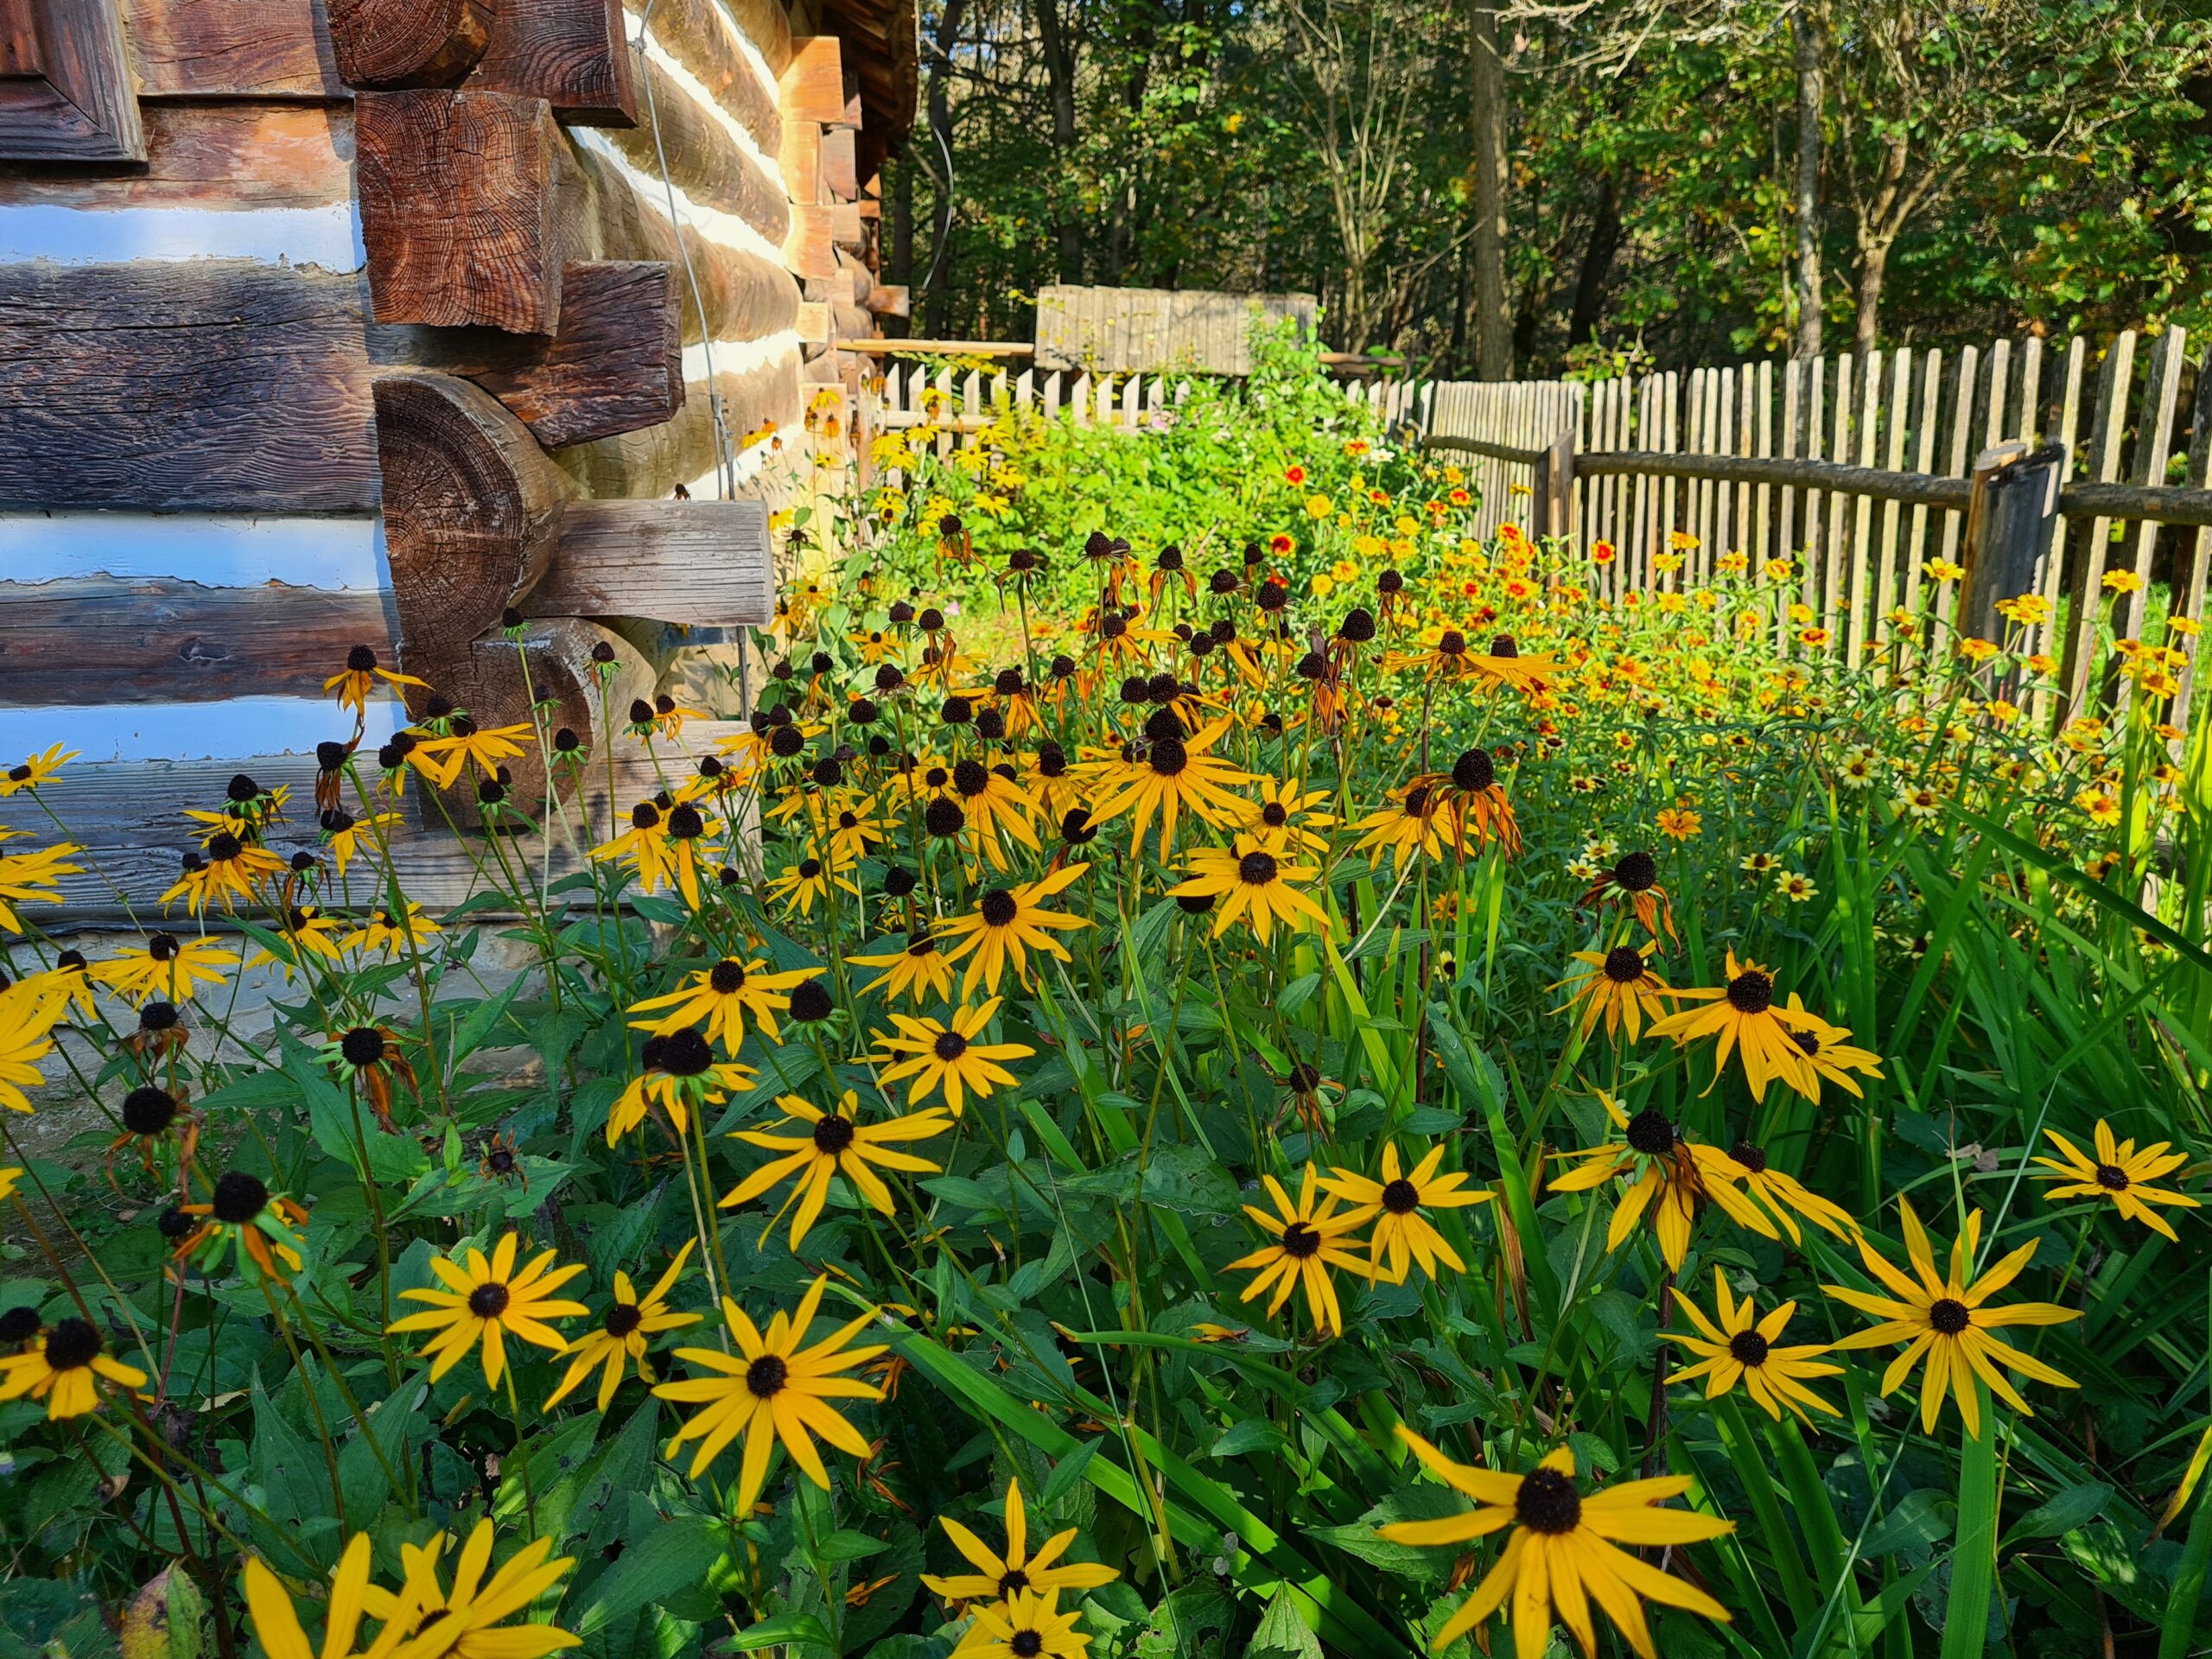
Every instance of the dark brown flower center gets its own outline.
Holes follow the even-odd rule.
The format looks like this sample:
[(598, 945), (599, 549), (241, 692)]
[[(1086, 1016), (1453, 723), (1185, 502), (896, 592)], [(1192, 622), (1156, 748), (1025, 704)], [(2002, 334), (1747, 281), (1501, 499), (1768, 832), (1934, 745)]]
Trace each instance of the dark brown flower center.
[(341, 1053), (347, 1063), (357, 1068), (372, 1065), (383, 1058), (385, 1052), (385, 1039), (378, 1030), (366, 1026), (349, 1029), (340, 1039)]
[(1769, 976), (1752, 969), (1741, 973), (1730, 982), (1726, 995), (1728, 1004), (1738, 1012), (1746, 1015), (1755, 1015), (1765, 1013), (1773, 1003), (1773, 986)]
[(122, 1117), (124, 1127), (133, 1135), (148, 1137), (158, 1135), (168, 1130), (175, 1119), (178, 1108), (175, 1099), (164, 1090), (151, 1086), (143, 1086), (130, 1091), (123, 1103)]
[(938, 1034), (933, 1044), (933, 1052), (938, 1059), (948, 1064), (957, 1061), (966, 1051), (968, 1046), (967, 1039), (957, 1032), (949, 1030)]
[(1312, 1257), (1321, 1249), (1323, 1236), (1313, 1226), (1303, 1221), (1293, 1221), (1286, 1228), (1281, 1238), (1281, 1247), (1285, 1253), (1295, 1259), (1302, 1260)]
[(771, 1398), (785, 1388), (788, 1379), (788, 1368), (783, 1357), (768, 1353), (754, 1360), (748, 1366), (745, 1376), (746, 1388), (756, 1398), (764, 1400)]
[(1764, 1364), (1769, 1354), (1769, 1342), (1756, 1329), (1747, 1329), (1732, 1334), (1729, 1342), (1730, 1353), (1734, 1359), (1747, 1367), (1756, 1368)]
[(1731, 1147), (1729, 1154), (1731, 1159), (1755, 1174), (1764, 1173), (1768, 1166), (1768, 1158), (1764, 1150), (1746, 1141), (1739, 1141)]
[(979, 904), (979, 912), (985, 924), (993, 928), (1004, 928), (1013, 923), (1019, 913), (1019, 905), (1011, 893), (1002, 889), (994, 889), (985, 893)]
[(1948, 1336), (1955, 1336), (1966, 1330), (1971, 1323), (1971, 1312), (1963, 1302), (1952, 1298), (1942, 1298), (1933, 1302), (1928, 1311), (1930, 1326), (1938, 1333)]
[(2099, 1185), (2111, 1192), (2125, 1192), (2131, 1185), (2130, 1179), (2125, 1170), (2113, 1164), (2104, 1163), (2098, 1165), (2094, 1176)]
[(823, 1154), (834, 1156), (843, 1152), (854, 1143), (856, 1128), (851, 1121), (837, 1114), (829, 1114), (817, 1121), (811, 1132), (814, 1147)]
[(1014, 1633), (1008, 1643), (1010, 1651), (1020, 1659), (1034, 1659), (1043, 1651), (1044, 1643), (1041, 1633), (1033, 1630), (1022, 1630)]
[(709, 982), (715, 994), (727, 996), (734, 994), (745, 985), (747, 976), (744, 966), (734, 960), (726, 958), (716, 963), (709, 972)]
[(1411, 1213), (1417, 1209), (1420, 1200), (1418, 1190), (1409, 1179), (1400, 1178), (1388, 1182), (1382, 1190), (1381, 1201), (1383, 1209), (1391, 1214), (1402, 1216)]
[(1627, 892), (1637, 893), (1647, 891), (1656, 884), (1657, 868), (1655, 857), (1648, 851), (1637, 851), (1624, 855), (1614, 867), (1612, 879), (1617, 886)]
[(1520, 1524), (1540, 1535), (1556, 1535), (1573, 1531), (1581, 1519), (1581, 1501), (1572, 1479), (1559, 1471), (1541, 1466), (1523, 1478), (1515, 1500), (1516, 1518)]
[(90, 1365), (104, 1349), (104, 1339), (97, 1328), (82, 1319), (70, 1318), (60, 1320), (48, 1333), (43, 1349), (48, 1366), (57, 1371), (77, 1370)]
[(1626, 1142), (1634, 1151), (1647, 1156), (1660, 1156), (1670, 1152), (1675, 1144), (1676, 1130), (1671, 1121), (1656, 1109), (1645, 1109), (1630, 1120), (1625, 1133)]
[(1011, 1567), (1001, 1576), (998, 1582), (1001, 1597), (1007, 1598), (1029, 1587), (1031, 1581), (1027, 1573), (1021, 1567)]
[(506, 1310), (511, 1300), (509, 1287), (499, 1281), (487, 1281), (474, 1287), (469, 1295), (467, 1304), (470, 1312), (479, 1319), (488, 1320), (496, 1319)]
[(1238, 880), (1243, 884), (1252, 886), (1268, 885), (1278, 879), (1279, 868), (1277, 860), (1267, 852), (1255, 850), (1243, 855), (1238, 862)]
[(217, 1220), (235, 1225), (252, 1221), (260, 1215), (268, 1205), (270, 1195), (266, 1185), (251, 1173), (235, 1170), (225, 1173), (215, 1182), (210, 1210)]
[(1611, 950), (1605, 959), (1604, 972), (1606, 977), (1616, 983), (1624, 985), (1636, 983), (1643, 977), (1647, 960), (1636, 947), (1624, 945)]
[(1155, 773), (1164, 777), (1177, 776), (1187, 767), (1189, 759), (1188, 753), (1181, 741), (1171, 739), (1153, 741), (1149, 753), (1149, 765)]
[(626, 1337), (637, 1329), (642, 1321), (643, 1314), (639, 1306), (632, 1303), (618, 1301), (608, 1308), (604, 1318), (604, 1329), (607, 1334), (619, 1339)]

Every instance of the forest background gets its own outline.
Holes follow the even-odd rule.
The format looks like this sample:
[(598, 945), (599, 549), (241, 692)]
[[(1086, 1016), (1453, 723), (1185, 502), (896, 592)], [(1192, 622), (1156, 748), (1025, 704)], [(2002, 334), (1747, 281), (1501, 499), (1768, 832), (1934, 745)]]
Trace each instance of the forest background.
[(887, 175), (889, 281), (913, 285), (912, 332), (939, 338), (1027, 339), (1034, 292), (1051, 282), (1317, 293), (1332, 346), (1404, 355), (1414, 373), (1501, 379), (1693, 365), (1749, 354), (1953, 343), (2212, 320), (2212, 8), (2171, 0), (925, 0), (923, 121)]

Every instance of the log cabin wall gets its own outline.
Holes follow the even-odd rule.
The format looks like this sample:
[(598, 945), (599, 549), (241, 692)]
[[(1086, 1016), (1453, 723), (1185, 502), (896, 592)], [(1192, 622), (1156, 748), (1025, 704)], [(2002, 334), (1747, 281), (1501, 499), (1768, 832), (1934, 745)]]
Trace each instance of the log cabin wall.
[[(774, 600), (765, 505), (783, 460), (848, 424), (808, 418), (811, 381), (843, 382), (831, 340), (872, 327), (874, 171), (912, 114), (912, 4), (792, 17), (779, 0), (0, 0), (6, 22), (67, 77), (0, 76), (0, 765), (56, 743), (83, 753), (48, 794), (105, 866), (71, 891), (91, 909), (157, 895), (190, 842), (178, 810), (241, 769), (308, 802), (316, 743), (352, 734), (322, 683), (362, 644), (493, 724), (529, 717), (521, 662), (499, 623), (519, 612), (536, 695), (594, 744), (607, 741), (592, 648), (615, 652), (616, 721), (667, 665), (668, 624), (713, 630), (767, 620)], [(410, 715), (380, 695), (361, 734), (372, 749)]]

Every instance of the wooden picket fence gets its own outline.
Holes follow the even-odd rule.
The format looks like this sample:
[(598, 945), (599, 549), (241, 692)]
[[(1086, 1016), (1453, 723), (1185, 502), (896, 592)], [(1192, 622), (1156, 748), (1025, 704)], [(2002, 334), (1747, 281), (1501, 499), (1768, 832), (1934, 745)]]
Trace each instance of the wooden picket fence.
[[(1961, 563), (1974, 458), (2007, 439), (2058, 448), (2059, 516), (2031, 580), (2051, 609), (2027, 644), (2062, 661), (2060, 708), (2081, 709), (2098, 668), (2095, 627), (2107, 569), (2130, 569), (2145, 586), (2117, 601), (2112, 620), (2121, 638), (2140, 632), (2158, 584), (2172, 614), (2204, 621), (2212, 537), (2201, 492), (2212, 488), (2212, 360), (2177, 327), (2149, 337), (2126, 331), (2108, 342), (2000, 340), (1984, 346), (1751, 362), (1591, 383), (1350, 380), (1343, 391), (1400, 435), (1459, 439), (1525, 453), (1521, 459), (1458, 454), (1480, 498), (1477, 533), (1533, 524), (1534, 454), (1567, 436), (1577, 461), (1565, 527), (1585, 549), (1608, 543), (1616, 552), (1599, 579), (1612, 597), (1653, 583), (1658, 555), (1678, 550), (1688, 581), (1708, 579), (1728, 556), (1792, 561), (1794, 592), (1852, 664), (1863, 662), (1893, 608), (1917, 609), (1929, 594), (1948, 615), (1954, 586), (1942, 573)], [(1074, 421), (1140, 433), (1167, 428), (1192, 385), (1184, 375), (1034, 372), (1027, 346), (960, 343), (960, 352), (1002, 359), (996, 372), (893, 360), (861, 407), (863, 431), (934, 426), (941, 452), (988, 428), (1001, 407), (1066, 411)], [(2192, 649), (2175, 716), (2186, 710), (2196, 661)], [(1624, 470), (1666, 456), (1671, 477)], [(1761, 481), (1722, 476), (1732, 462), (1767, 474)], [(1840, 480), (1836, 463), (1883, 477)]]
[[(1753, 362), (1594, 383), (1443, 383), (1428, 389), (1423, 433), (1534, 451), (1569, 433), (1578, 464), (1567, 525), (1585, 548), (1609, 542), (1618, 551), (1603, 580), (1612, 594), (1651, 584), (1658, 554), (1681, 551), (1689, 580), (1707, 578), (1727, 555), (1795, 560), (1799, 593), (1850, 663), (1860, 663), (1892, 608), (1916, 609), (1932, 582), (1939, 607), (1952, 597), (1931, 567), (1961, 563), (1967, 492), (1936, 490), (1933, 480), (1967, 480), (1977, 454), (2011, 438), (2057, 448), (2059, 513), (2032, 581), (2052, 610), (2029, 645), (2063, 661), (2063, 706), (2082, 709), (2096, 670), (2096, 624), (2106, 571), (2129, 569), (2145, 585), (2116, 601), (2113, 625), (2120, 638), (2140, 632), (2159, 585), (2171, 613), (2203, 622), (2212, 540), (2201, 492), (2212, 486), (2212, 363), (2177, 327), (2147, 338), (2126, 331), (2101, 347), (2090, 340), (2000, 341), (1957, 351), (1899, 349), (1867, 357)], [(1695, 476), (1698, 456), (1775, 462), (1834, 462), (1888, 475), (1862, 490)], [(1471, 455), (1465, 462), (1481, 494), (1484, 533), (1511, 519), (1527, 527), (1535, 464)], [(1679, 478), (1619, 474), (1597, 458), (1628, 454), (1684, 458)], [(1955, 505), (1896, 499), (1921, 480)], [(2175, 718), (2186, 709), (2194, 650)]]

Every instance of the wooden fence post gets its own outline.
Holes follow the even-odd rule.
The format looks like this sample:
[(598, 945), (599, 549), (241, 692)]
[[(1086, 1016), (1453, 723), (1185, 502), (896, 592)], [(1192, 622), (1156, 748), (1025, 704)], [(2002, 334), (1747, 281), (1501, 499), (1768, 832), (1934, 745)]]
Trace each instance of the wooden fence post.
[(1538, 539), (1571, 534), (1573, 523), (1571, 507), (1573, 486), (1575, 434), (1570, 429), (1560, 432), (1551, 439), (1541, 459), (1535, 463), (1532, 509), (1534, 537)]
[(2003, 625), (1996, 607), (2001, 600), (2036, 592), (2037, 569), (2047, 550), (2056, 515), (2062, 450), (2054, 443), (2031, 452), (2026, 442), (2014, 439), (1982, 450), (1974, 462), (1956, 626), (1961, 637), (1999, 641)]

